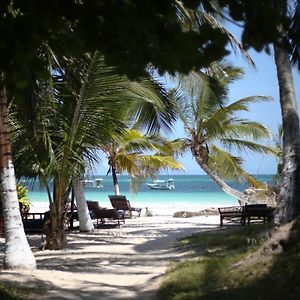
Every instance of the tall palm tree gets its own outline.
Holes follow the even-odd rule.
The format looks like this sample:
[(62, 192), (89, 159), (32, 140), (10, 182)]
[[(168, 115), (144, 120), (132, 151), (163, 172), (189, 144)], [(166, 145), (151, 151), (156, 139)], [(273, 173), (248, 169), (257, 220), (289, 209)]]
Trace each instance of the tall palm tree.
[[(286, 33), (282, 32), (282, 28), (278, 28), (282, 33), (282, 38), (274, 44), (274, 58), (277, 71), (277, 75), (279, 87), (280, 101), (282, 115), (283, 137), (283, 164), (280, 193), (278, 201), (279, 203), (275, 220), (278, 223), (286, 223), (292, 220), (300, 214), (300, 203), (299, 199), (300, 189), (299, 183), (300, 175), (300, 136), (299, 119), (291, 64), (290, 57), (285, 47), (286, 41)], [(295, 30), (299, 23), (298, 20), (300, 12), (300, 5), (299, 1), (295, 1), (295, 9), (294, 13), (291, 17), (292, 22), (291, 33)], [(279, 14), (285, 16), (289, 15), (288, 7), (289, 1), (274, 2), (274, 4)], [(293, 62), (299, 64), (299, 45), (293, 45)]]
[[(23, 268), (32, 269), (36, 268), (36, 262), (28, 243), (25, 234), (22, 222), (16, 188), (16, 183), (13, 163), (12, 160), (12, 153), (9, 138), (7, 103), (7, 98), (5, 86), (1, 81), (0, 102), (0, 166), (1, 170), (0, 179), (0, 196), (2, 203), (5, 226), (5, 235), (6, 239), (5, 248), (5, 255), (4, 259), (6, 267), (11, 269), (16, 268)], [(2, 196), (6, 195), (4, 200)]]
[(247, 201), (247, 196), (239, 191), (235, 190), (223, 181), (222, 178), (245, 179), (253, 186), (260, 184), (242, 168), (242, 159), (224, 150), (240, 150), (244, 151), (249, 150), (261, 153), (268, 153), (273, 152), (271, 148), (265, 146), (257, 143), (259, 139), (270, 138), (270, 134), (267, 128), (261, 124), (238, 117), (238, 114), (243, 111), (248, 111), (248, 106), (259, 101), (263, 101), (268, 99), (267, 97), (257, 96), (248, 97), (228, 104), (228, 85), (241, 75), (241, 70), (225, 67), (219, 77), (212, 77), (207, 74), (193, 73), (180, 81), (179, 88), (177, 95), (178, 112), (180, 120), (182, 121), (188, 138), (184, 139), (185, 147), (189, 149), (199, 166), (227, 193), (237, 198), (243, 203)]
[(157, 135), (143, 135), (140, 131), (133, 129), (128, 129), (124, 135), (115, 137), (114, 141), (101, 146), (102, 151), (105, 153), (108, 160), (109, 168), (107, 174), (111, 173), (112, 175), (115, 193), (116, 195), (120, 194), (119, 186), (117, 176), (117, 174), (125, 172), (133, 178), (144, 178), (148, 176), (153, 176), (157, 173), (159, 169), (183, 169), (183, 166), (174, 159), (167, 150), (172, 148), (167, 146), (167, 144), (165, 140)]

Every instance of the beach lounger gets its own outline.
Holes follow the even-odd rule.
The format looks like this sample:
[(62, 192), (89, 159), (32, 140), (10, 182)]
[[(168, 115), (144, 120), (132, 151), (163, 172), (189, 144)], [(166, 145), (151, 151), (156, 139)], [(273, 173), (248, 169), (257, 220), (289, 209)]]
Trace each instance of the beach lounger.
[(128, 212), (130, 218), (132, 218), (132, 212), (137, 212), (138, 217), (140, 217), (142, 208), (139, 208), (131, 207), (130, 203), (126, 198), (126, 196), (118, 195), (108, 195), (108, 196), (113, 207), (114, 208), (117, 210), (121, 210), (125, 212)]
[(24, 229), (26, 233), (35, 232), (39, 232), (43, 233), (43, 227), (45, 220), (45, 213), (27, 213), (22, 215), (22, 218)]
[(100, 224), (105, 224), (105, 219), (113, 219), (118, 221), (118, 226), (120, 225), (120, 221), (124, 221), (122, 222), (125, 223), (124, 213), (123, 211), (119, 211), (115, 209), (109, 209), (100, 207), (98, 202), (96, 201), (87, 201), (87, 205), (92, 219), (96, 220), (96, 225), (98, 228), (100, 220)]

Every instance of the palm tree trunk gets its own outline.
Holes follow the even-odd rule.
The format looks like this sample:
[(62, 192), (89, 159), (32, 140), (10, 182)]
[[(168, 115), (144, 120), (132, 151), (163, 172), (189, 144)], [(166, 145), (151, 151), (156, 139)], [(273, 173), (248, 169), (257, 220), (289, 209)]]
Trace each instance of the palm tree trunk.
[(93, 231), (94, 227), (93, 226), (92, 220), (90, 216), (89, 212), (84, 193), (84, 190), (83, 185), (81, 180), (73, 178), (73, 188), (76, 200), (79, 222), (80, 231), (84, 232), (88, 232)]
[(46, 236), (46, 240), (44, 248), (51, 250), (57, 250), (65, 248), (67, 244), (67, 241), (65, 231), (65, 226), (66, 212), (63, 211), (62, 203), (64, 203), (66, 190), (65, 186), (63, 182), (63, 179), (58, 176), (57, 182), (55, 182), (55, 195), (54, 199), (55, 199), (54, 203), (50, 203), (50, 214), (49, 219), (45, 222), (44, 229)]
[(113, 166), (111, 166), (111, 168), (113, 180), (115, 195), (120, 195), (119, 187), (118, 182), (116, 171), (115, 167)]
[(9, 136), (8, 121), (7, 98), (5, 88), (2, 86), (0, 98), (0, 192), (2, 195), (4, 220), (5, 226), (5, 254), (4, 259), (5, 267), (9, 269), (23, 268), (28, 269), (36, 269), (36, 262), (28, 243), (24, 230), (19, 208), (19, 204), (16, 189), (16, 183), (13, 163), (12, 160), (12, 154)]
[(300, 143), (299, 120), (297, 109), (295, 92), (291, 66), (288, 54), (284, 49), (277, 45), (274, 45), (274, 55), (279, 86), (281, 110), (282, 114), (283, 132), (283, 167), (281, 187), (279, 197), (277, 213), (275, 221), (282, 224), (289, 222), (297, 216), (300, 212)]
[(231, 196), (238, 199), (239, 203), (243, 205), (248, 201), (248, 197), (246, 195), (239, 191), (231, 187), (224, 182), (217, 174), (217, 173), (211, 170), (207, 163), (202, 160), (196, 149), (192, 149), (192, 153), (195, 159), (198, 164), (214, 182), (226, 193)]

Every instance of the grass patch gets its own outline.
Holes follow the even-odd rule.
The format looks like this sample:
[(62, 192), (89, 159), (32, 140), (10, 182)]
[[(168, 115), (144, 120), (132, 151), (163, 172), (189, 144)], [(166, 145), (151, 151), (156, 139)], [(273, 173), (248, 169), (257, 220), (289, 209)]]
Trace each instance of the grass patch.
[(30, 299), (29, 296), (29, 292), (27, 289), (16, 287), (5, 285), (1, 283), (0, 284), (0, 299), (3, 300), (21, 300)]
[[(255, 226), (231, 228), (229, 229), (205, 232), (200, 234), (191, 236), (177, 242), (177, 248), (184, 250), (190, 250), (193, 254), (192, 258), (184, 262), (177, 264), (170, 268), (161, 287), (158, 292), (158, 298), (162, 300), (172, 300), (217, 299), (227, 300), (238, 299), (300, 299), (300, 254), (299, 247), (294, 247), (289, 250), (277, 255), (259, 255), (257, 258), (254, 253), (259, 247), (268, 237), (268, 233), (272, 228), (268, 225), (255, 225)], [(247, 255), (248, 259), (252, 253), (251, 259), (243, 260)]]

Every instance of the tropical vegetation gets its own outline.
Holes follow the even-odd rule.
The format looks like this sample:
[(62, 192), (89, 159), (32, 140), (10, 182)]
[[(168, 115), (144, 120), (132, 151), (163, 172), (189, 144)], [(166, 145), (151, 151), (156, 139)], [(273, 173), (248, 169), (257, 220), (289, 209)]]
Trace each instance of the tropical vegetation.
[(209, 75), (209, 72), (193, 72), (187, 77), (181, 77), (177, 91), (174, 92), (177, 104), (177, 110), (179, 117), (183, 124), (187, 138), (182, 138), (183, 144), (185, 148), (190, 150), (198, 165), (227, 193), (239, 199), (241, 203), (248, 202), (246, 195), (232, 188), (224, 181), (220, 178), (240, 180), (243, 179), (249, 182), (253, 186), (257, 187), (261, 186), (255, 179), (242, 168), (242, 159), (227, 151), (252, 151), (260, 153), (277, 153), (274, 149), (263, 144), (259, 144), (257, 141), (263, 140), (267, 141), (271, 139), (271, 134), (265, 126), (259, 123), (245, 119), (239, 116), (242, 112), (248, 111), (250, 104), (268, 100), (268, 97), (258, 96), (250, 96), (233, 102), (228, 99), (228, 90), (229, 84), (239, 78), (242, 74), (241, 70), (229, 66), (225, 67), (220, 65), (218, 67), (219, 74)]
[[(131, 81), (125, 76), (118, 75), (115, 68), (106, 65), (102, 55), (96, 51), (93, 56), (85, 55), (75, 62), (71, 60), (66, 64), (64, 69), (60, 68), (59, 60), (52, 50), (48, 49), (50, 65), (52, 85), (48, 86), (43, 82), (31, 88), (31, 94), (35, 97), (40, 98), (38, 106), (34, 106), (28, 113), (19, 110), (14, 100), (10, 106), (10, 122), (11, 134), (14, 150), (15, 165), (18, 176), (24, 176), (39, 177), (47, 186), (50, 205), (50, 218), (46, 223), (46, 248), (57, 249), (65, 247), (64, 220), (66, 216), (69, 195), (73, 180), (73, 185), (77, 202), (82, 202), (79, 217), (84, 216), (85, 223), (90, 223), (87, 206), (84, 204), (82, 187), (79, 182), (86, 169), (98, 160), (97, 149), (105, 148), (111, 151), (114, 144), (129, 138), (129, 134), (138, 132), (126, 130), (127, 124), (145, 129), (150, 133), (155, 132), (161, 128), (169, 129), (174, 119), (174, 113), (165, 91), (149, 76), (138, 82)], [(155, 155), (156, 168), (169, 166), (180, 167), (170, 156), (166, 157)], [(136, 150), (146, 148), (154, 150), (154, 145), (142, 140), (141, 136), (130, 143), (131, 147)], [(137, 175), (137, 164), (135, 170), (127, 168), (131, 175)], [(49, 186), (49, 180), (53, 180), (53, 193), (51, 193)], [(92, 226), (81, 226), (83, 230), (90, 230)], [(144, 161), (152, 157), (148, 155), (143, 157)]]
[[(149, 135), (144, 135), (139, 130), (129, 129), (121, 136), (115, 138), (111, 143), (107, 143), (101, 147), (102, 150), (106, 155), (108, 161), (109, 167), (107, 174), (111, 173), (113, 180), (115, 192), (116, 196), (120, 194), (117, 176), (118, 173), (126, 172), (131, 178), (131, 183), (138, 182), (148, 176), (154, 176), (162, 169), (171, 169), (184, 170), (183, 166), (173, 158), (170, 154), (173, 150), (170, 143), (165, 139), (157, 134)], [(134, 191), (134, 186), (131, 187)]]
[[(100, 0), (93, 2), (71, 1), (66, 4), (55, 0), (42, 5), (37, 1), (25, 3), (7, 0), (1, 7), (1, 16), (0, 25), (3, 33), (0, 52), (0, 75), (1, 79), (0, 106), (0, 185), (5, 215), (6, 233), (6, 266), (10, 268), (19, 267), (34, 268), (36, 265), (25, 236), (18, 207), (14, 168), (8, 128), (8, 102), (14, 100), (16, 110), (27, 116), (36, 109), (50, 109), (49, 116), (53, 116), (52, 106), (43, 106), (43, 96), (50, 94), (54, 99), (52, 103), (63, 111), (64, 104), (69, 101), (60, 102), (53, 87), (51, 63), (49, 63), (49, 49), (56, 53), (58, 65), (63, 65), (63, 72), (56, 74), (62, 77), (73, 74), (65, 71), (67, 67), (79, 62), (77, 69), (80, 79), (86, 69), (80, 57), (84, 53), (94, 53), (99, 50), (104, 54), (106, 61), (119, 67), (119, 71), (130, 75), (145, 74), (146, 67), (156, 67), (161, 74), (165, 71), (187, 73), (191, 70), (199, 70), (226, 55), (228, 51), (225, 47), (229, 37), (216, 24), (200, 23), (196, 30), (183, 29), (179, 21), (183, 20), (183, 15), (178, 13), (178, 4), (191, 9), (203, 9), (209, 14), (218, 14), (237, 23), (242, 29), (242, 44), (246, 47), (252, 47), (258, 51), (265, 50), (269, 52), (271, 43), (273, 45), (278, 77), (283, 124), (283, 166), (281, 190), (277, 222), (282, 223), (289, 222), (298, 216), (300, 211), (299, 196), (300, 146), (299, 122), (290, 61), (291, 54), (294, 62), (299, 65), (299, 1), (275, 1), (269, 0), (259, 3), (251, 0), (189, 1), (167, 1), (163, 4), (153, 1), (146, 2), (133, 1), (109, 2)], [(74, 155), (72, 146), (78, 146), (74, 140), (76, 130), (74, 121), (63, 120), (51, 132), (58, 130), (57, 139), (50, 139), (42, 132), (48, 124), (35, 128), (34, 124), (42, 124), (44, 120), (40, 119), (38, 123), (30, 123), (32, 136), (36, 138), (43, 137), (42, 143), (34, 143), (37, 151), (32, 152), (46, 154), (47, 161), (42, 163), (43, 154), (34, 158), (40, 163), (24, 169), (28, 172), (36, 169), (39, 176), (54, 173), (58, 179), (54, 181), (56, 186), (54, 198), (66, 198), (70, 176), (69, 166), (83, 161), (84, 151), (80, 151)], [(53, 209), (55, 218), (59, 221), (62, 204), (60, 199)], [(54, 156), (56, 160), (52, 161), (52, 147), (58, 150)], [(74, 120), (78, 117), (78, 112), (74, 109), (78, 103), (73, 106)], [(57, 169), (57, 162), (61, 163), (62, 168)], [(64, 128), (72, 130), (62, 134)], [(32, 97), (33, 89), (38, 97)], [(60, 221), (53, 227), (61, 227)]]

